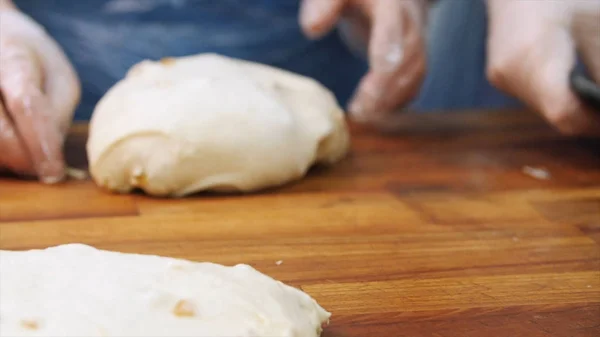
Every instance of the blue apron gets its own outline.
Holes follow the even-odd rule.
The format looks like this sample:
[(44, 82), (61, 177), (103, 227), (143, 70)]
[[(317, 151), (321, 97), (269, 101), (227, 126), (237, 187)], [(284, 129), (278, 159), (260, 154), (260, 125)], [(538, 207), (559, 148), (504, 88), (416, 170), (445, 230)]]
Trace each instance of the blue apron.
[(299, 0), (15, 0), (16, 5), (44, 26), (63, 48), (75, 66), (83, 85), (82, 101), (74, 119), (83, 120), (89, 119), (95, 105), (105, 92), (117, 81), (122, 78), (131, 66), (145, 59), (158, 59), (168, 56), (181, 56), (206, 52), (215, 52), (225, 55), (268, 64), (290, 70), (316, 79), (332, 90), (342, 105), (350, 98), (358, 81), (367, 69), (366, 62), (353, 55), (334, 32), (321, 41), (309, 41), (302, 35), (298, 22)]
[[(352, 54), (335, 32), (318, 41), (309, 41), (301, 33), (297, 18), (300, 0), (14, 0), (19, 7), (47, 28), (49, 32), (62, 46), (74, 64), (83, 83), (83, 97), (75, 119), (88, 119), (96, 103), (111, 86), (122, 77), (132, 65), (145, 59), (159, 59), (166, 56), (181, 56), (205, 52), (212, 52), (273, 65), (314, 78), (333, 91), (341, 104), (345, 106), (361, 77), (368, 69), (366, 62)], [(421, 91), (409, 108), (414, 111), (441, 111), (471, 109), (492, 109), (519, 106), (520, 102), (501, 93), (490, 85), (485, 76), (487, 25), (485, 1), (460, 1), (448, 0), (437, 2), (430, 14), (428, 36), (428, 72)]]

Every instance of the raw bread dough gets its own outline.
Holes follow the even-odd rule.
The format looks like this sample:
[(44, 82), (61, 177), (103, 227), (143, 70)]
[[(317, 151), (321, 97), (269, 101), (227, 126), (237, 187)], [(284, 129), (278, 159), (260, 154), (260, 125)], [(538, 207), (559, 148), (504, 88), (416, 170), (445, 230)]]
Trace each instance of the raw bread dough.
[(165, 59), (159, 62), (144, 61), (132, 67), (124, 79), (111, 88), (98, 104), (91, 119), (89, 140), (87, 146), (91, 174), (96, 183), (111, 190), (124, 193), (138, 187), (150, 194), (164, 196), (182, 196), (203, 190), (248, 192), (279, 185), (302, 177), (314, 163), (331, 164), (341, 159), (348, 151), (349, 135), (343, 112), (332, 93), (314, 80), (269, 66), (212, 54), (201, 54), (177, 59)]
[(330, 315), (307, 294), (273, 279), (246, 265), (230, 267), (209, 263), (200, 263), (164, 257), (103, 251), (85, 245), (71, 244), (46, 249), (21, 252), (13, 251), (0, 251), (0, 336), (26, 336), (71, 337), (111, 336), (126, 337), (132, 336), (257, 337), (314, 337), (320, 335), (322, 323), (327, 323)]

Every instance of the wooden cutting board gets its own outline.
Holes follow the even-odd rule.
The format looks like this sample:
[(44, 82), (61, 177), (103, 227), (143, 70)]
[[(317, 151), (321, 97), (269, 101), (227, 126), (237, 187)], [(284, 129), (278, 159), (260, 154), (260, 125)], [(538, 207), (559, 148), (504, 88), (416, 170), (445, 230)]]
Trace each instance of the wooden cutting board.
[[(308, 292), (334, 314), (326, 337), (473, 337), (600, 336), (600, 142), (562, 138), (531, 113), (517, 112), (476, 112), (407, 117), (398, 135), (384, 135), (353, 126), (353, 153), (334, 168), (313, 170), (305, 180), (275, 190), (247, 196), (200, 195), (182, 200), (161, 200), (138, 195), (112, 195), (96, 188), (91, 181), (73, 181), (56, 187), (6, 179), (0, 179), (0, 249), (26, 249), (78, 242), (118, 251), (157, 254), (225, 264), (248, 263), (263, 272)], [(70, 164), (85, 167), (85, 125), (76, 125), (66, 145)]]

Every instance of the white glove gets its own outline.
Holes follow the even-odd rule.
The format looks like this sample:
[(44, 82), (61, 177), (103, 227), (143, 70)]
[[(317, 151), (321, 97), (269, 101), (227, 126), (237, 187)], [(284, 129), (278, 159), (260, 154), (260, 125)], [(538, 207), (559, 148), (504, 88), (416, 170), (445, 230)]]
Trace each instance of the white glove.
[(3, 99), (0, 103), (0, 169), (4, 168), (19, 174), (36, 176), (42, 181), (48, 183), (60, 181), (65, 176), (65, 165), (62, 150), (65, 136), (80, 98), (80, 84), (74, 69), (59, 46), (45, 31), (40, 25), (14, 7), (10, 1), (0, 0), (0, 94)]
[(425, 0), (303, 0), (300, 15), (300, 23), (306, 35), (312, 38), (317, 38), (328, 32), (338, 23), (344, 21), (349, 32), (368, 46), (368, 51), (370, 70), (362, 80), (349, 107), (350, 116), (358, 121), (375, 124), (382, 124), (392, 114), (417, 95), (425, 75), (426, 67), (426, 56), (424, 36), (424, 29), (427, 5)]
[(564, 134), (589, 135), (600, 135), (600, 115), (583, 104), (570, 89), (569, 76), (576, 63), (576, 50), (579, 50), (595, 81), (600, 83), (600, 0), (564, 0), (542, 1), (504, 0), (488, 0), (490, 23), (490, 34), (488, 42), (488, 77), (493, 84), (502, 90), (519, 98), (538, 112), (554, 126)]

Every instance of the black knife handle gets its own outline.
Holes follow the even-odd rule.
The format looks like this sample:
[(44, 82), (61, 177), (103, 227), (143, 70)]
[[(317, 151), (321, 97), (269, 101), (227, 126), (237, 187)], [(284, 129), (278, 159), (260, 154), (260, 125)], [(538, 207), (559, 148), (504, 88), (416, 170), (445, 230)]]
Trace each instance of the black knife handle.
[(581, 72), (576, 70), (573, 70), (570, 76), (570, 86), (571, 88), (581, 100), (592, 108), (600, 112), (600, 86), (595, 83), (589, 78)]

